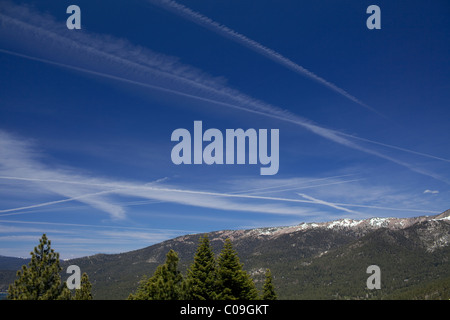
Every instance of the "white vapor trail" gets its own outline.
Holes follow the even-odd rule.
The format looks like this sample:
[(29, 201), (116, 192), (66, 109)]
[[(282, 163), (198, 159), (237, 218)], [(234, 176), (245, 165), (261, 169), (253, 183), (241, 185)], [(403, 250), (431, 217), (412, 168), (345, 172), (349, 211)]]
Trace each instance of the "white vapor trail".
[(136, 227), (126, 226), (98, 225), (84, 224), (68, 223), (41, 221), (33, 221), (11, 220), (0, 220), (0, 223), (29, 224), (45, 225), (68, 226), (79, 227), (98, 228), (105, 229), (103, 228), (114, 229), (134, 230), (151, 231), (161, 231), (174, 232), (195, 233), (199, 232), (194, 230), (170, 229), (160, 228)]
[[(62, 203), (78, 200), (89, 197), (112, 193), (114, 190), (110, 191), (103, 191), (94, 193), (86, 194), (80, 196), (76, 196), (71, 198), (53, 201), (38, 204), (27, 206), (9, 209), (0, 210), (0, 213), (5, 213), (19, 211), (41, 207), (57, 204)], [(14, 213), (10, 213), (8, 214), (4, 214), (0, 215), (1, 216), (14, 215)]]
[(433, 159), (442, 161), (446, 162), (450, 162), (450, 159), (447, 159), (424, 153), (400, 147), (379, 142), (348, 134), (340, 132), (339, 133), (340, 135), (355, 139), (369, 143), (378, 145), (392, 149), (401, 151)]
[[(332, 179), (351, 176), (356, 174), (347, 174), (343, 175), (340, 175), (328, 177), (312, 179), (308, 179), (307, 181), (298, 181), (292, 182), (276, 185), (272, 185), (269, 187), (251, 188), (253, 189), (242, 191), (243, 190), (232, 192), (233, 193), (239, 193), (237, 194), (243, 193), (247, 194), (254, 193), (260, 193), (258, 192), (262, 190), (264, 191), (269, 190), (268, 192), (272, 192), (270, 190), (273, 190), (273, 192), (278, 192), (278, 190), (274, 190), (274, 189), (278, 189), (282, 187), (297, 185), (300, 183), (307, 183)], [(297, 187), (300, 188), (301, 186)]]
[(17, 56), (24, 58), (54, 65), (102, 77), (137, 85), (177, 95), (236, 109), (257, 114), (292, 123), (300, 126), (322, 137), (353, 149), (368, 153), (392, 162), (407, 168), (414, 172), (431, 177), (437, 180), (450, 184), (448, 180), (436, 174), (414, 167), (407, 163), (373, 150), (364, 147), (354, 143), (343, 136), (360, 140), (371, 143), (376, 144), (414, 154), (443, 161), (450, 162), (450, 160), (423, 153), (417, 152), (403, 148), (393, 146), (371, 140), (361, 138), (333, 130), (324, 128), (295, 115), (288, 117), (284, 115), (277, 115), (281, 112), (274, 107), (270, 109), (257, 110), (211, 99), (198, 96), (162, 87), (107, 74), (89, 70), (82, 68), (51, 61), (40, 58), (32, 57), (2, 49), (0, 49), (1, 52)]
[(340, 210), (350, 213), (357, 214), (361, 214), (357, 212), (346, 208), (339, 205), (322, 200), (314, 198), (305, 194), (299, 193), (297, 194), (304, 198), (312, 201), (318, 204), (324, 205), (327, 206)]
[(450, 160), (354, 136), (320, 126), (309, 120), (277, 107), (255, 99), (224, 85), (221, 81), (205, 74), (199, 70), (179, 63), (174, 59), (130, 44), (126, 41), (83, 33), (60, 31), (66, 29), (61, 27), (49, 17), (45, 17), (23, 6), (3, 5), (3, 10), (0, 14), (0, 44), (2, 39), (2, 33), (5, 38), (11, 37), (28, 39), (23, 44), (29, 51), (36, 52), (50, 59), (0, 48), (0, 52), (104, 78), (131, 84), (187, 98), (205, 102), (218, 106), (236, 109), (287, 122), (297, 125), (319, 136), (344, 146), (388, 160), (416, 172), (450, 184), (450, 182), (437, 175), (358, 144), (353, 141), (361, 141), (368, 142), (392, 149), (438, 160), (450, 162)]
[(300, 186), (282, 189), (270, 190), (259, 192), (261, 191), (254, 191), (250, 193), (244, 193), (247, 194), (256, 194), (260, 195), (266, 193), (273, 193), (284, 192), (293, 190), (306, 189), (332, 185), (348, 183), (353, 182), (360, 181), (363, 179), (352, 179), (354, 180), (349, 180), (330, 182), (331, 183), (318, 184), (314, 185)]
[[(106, 198), (110, 193), (119, 196), (149, 199), (197, 207), (201, 207), (219, 210), (241, 211), (274, 214), (291, 214), (298, 215), (311, 214), (310, 209), (279, 204), (241, 203), (235, 200), (239, 198), (218, 193), (197, 192), (193, 190), (183, 190), (178, 188), (162, 187), (156, 187), (148, 183), (129, 182), (97, 178), (78, 174), (72, 170), (65, 169), (61, 170), (50, 168), (35, 159), (39, 155), (32, 144), (23, 140), (16, 138), (5, 132), (0, 130), (0, 175), (6, 180), (29, 181), (36, 185), (28, 186), (32, 192), (49, 192), (66, 197), (66, 199), (36, 204), (18, 208), (5, 208), (1, 216), (7, 216), (19, 214), (25, 210), (29, 212), (34, 208), (39, 208), (73, 200), (79, 201), (99, 210), (107, 213), (114, 219), (125, 219), (125, 210), (121, 205)], [(165, 182), (166, 178), (153, 181), (155, 185)], [(259, 199), (254, 197), (240, 197), (240, 199)]]
[[(168, 196), (172, 193), (190, 195), (196, 195), (223, 198), (250, 199), (293, 203), (314, 204), (319, 204), (333, 206), (337, 209), (353, 213), (358, 213), (344, 207), (356, 207), (389, 210), (400, 211), (434, 213), (440, 213), (435, 211), (403, 208), (395, 208), (344, 203), (337, 203), (320, 200), (298, 193), (301, 196), (308, 200), (295, 199), (279, 197), (262, 196), (246, 194), (238, 194), (185, 189), (156, 187), (147, 185), (137, 185), (128, 183), (114, 182), (106, 183), (92, 183), (92, 186), (114, 186), (118, 188), (114, 193), (145, 198), (158, 199), (163, 199), (172, 202), (186, 204), (186, 202), (177, 196)], [(229, 207), (221, 207), (221, 202), (217, 205), (193, 199), (198, 202), (190, 202), (191, 205), (208, 207), (218, 209), (229, 209)], [(21, 180), (25, 181), (54, 182), (54, 180), (40, 179), (31, 179), (20, 177), (4, 177), (0, 176), (0, 179)], [(57, 180), (59, 183), (74, 184), (79, 184), (79, 182), (70, 180), (64, 181)], [(34, 206), (42, 206), (55, 204), (55, 201), (41, 204)], [(87, 194), (77, 198), (92, 196), (94, 194)], [(17, 208), (15, 209), (6, 209), (9, 211), (21, 210)], [(241, 209), (236, 210), (246, 211), (249, 208)], [(89, 185), (89, 182), (85, 182), (84, 185)], [(103, 191), (106, 193), (111, 191)], [(202, 197), (203, 201), (206, 198)]]
[(214, 32), (246, 47), (297, 73), (312, 79), (326, 87), (332, 90), (363, 107), (368, 109), (380, 115), (378, 111), (361, 101), (341, 88), (317, 75), (275, 51), (249, 38), (244, 35), (237, 32), (224, 25), (217, 22), (183, 5), (171, 0), (147, 0), (151, 3), (167, 10), (191, 21)]
[[(438, 214), (442, 212), (438, 211), (426, 210), (414, 209), (396, 208), (380, 206), (367, 205), (355, 204), (344, 203), (328, 202), (324, 201), (322, 202), (332, 205), (330, 204), (341, 207), (344, 206), (348, 207), (365, 208), (371, 209), (386, 210), (399, 211), (418, 212), (427, 213)], [(308, 197), (312, 200), (314, 198), (305, 195), (305, 194), (298, 193), (299, 196), (306, 198)], [(317, 199), (315, 200), (320, 201), (322, 201)]]

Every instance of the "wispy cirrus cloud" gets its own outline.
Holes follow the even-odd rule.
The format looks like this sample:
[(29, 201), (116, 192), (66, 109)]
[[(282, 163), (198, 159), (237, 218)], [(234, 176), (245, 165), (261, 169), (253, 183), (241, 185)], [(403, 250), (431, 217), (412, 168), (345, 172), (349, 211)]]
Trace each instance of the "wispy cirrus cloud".
[[(20, 139), (0, 130), (0, 172), (14, 177), (31, 179), (35, 185), (39, 186), (44, 191), (61, 195), (69, 199), (76, 198), (80, 201), (98, 209), (109, 213), (113, 217), (117, 219), (123, 219), (125, 211), (119, 206), (112, 204), (107, 201), (102, 201), (100, 192), (104, 192), (104, 189), (100, 191), (93, 186), (83, 185), (68, 185), (63, 183), (65, 181), (74, 181), (82, 179), (82, 177), (62, 169), (52, 170), (37, 160), (42, 154), (36, 150), (31, 142)], [(84, 177), (83, 181), (95, 183), (92, 179)], [(39, 204), (25, 207), (40, 207), (44, 205)], [(80, 197), (88, 192), (92, 195)], [(17, 210), (7, 210), (4, 212), (19, 211)], [(62, 181), (61, 183), (53, 182), (54, 181)]]
[[(26, 210), (59, 204), (71, 201), (78, 201), (109, 214), (112, 219), (124, 219), (126, 215), (125, 207), (121, 205), (119, 201), (114, 201), (114, 196), (121, 196), (155, 200), (191, 206), (222, 210), (254, 212), (272, 214), (288, 214), (299, 215), (312, 214), (314, 210), (302, 207), (286, 205), (285, 203), (308, 203), (308, 201), (270, 197), (231, 194), (220, 192), (211, 192), (189, 189), (185, 189), (175, 186), (164, 184), (164, 179), (160, 179), (150, 183), (142, 182), (134, 182), (106, 179), (76, 173), (75, 170), (51, 168), (41, 163), (38, 159), (42, 154), (36, 152), (32, 143), (20, 139), (0, 130), (0, 176), (2, 181), (13, 181), (27, 182), (41, 190), (65, 197), (64, 199), (13, 208), (0, 209), (0, 216), (8, 216), (20, 214)], [(261, 203), (261, 201), (267, 201), (273, 203)]]
[[(0, 130), (0, 181), (17, 181), (30, 183), (27, 187), (40, 190), (65, 197), (65, 199), (0, 210), (0, 216), (8, 216), (20, 214), (30, 209), (43, 207), (73, 201), (78, 201), (103, 212), (107, 212), (114, 221), (126, 218), (126, 207), (114, 198), (118, 196), (160, 201), (188, 206), (207, 208), (217, 210), (249, 212), (267, 214), (305, 216), (319, 216), (322, 212), (317, 205), (330, 207), (342, 211), (354, 214), (359, 213), (349, 208), (373, 208), (400, 211), (411, 211), (430, 212), (430, 210), (410, 210), (406, 208), (385, 207), (351, 203), (340, 203), (327, 201), (302, 194), (303, 199), (263, 194), (270, 190), (274, 194), (291, 190), (317, 187), (310, 182), (324, 179), (309, 179), (309, 185), (305, 185), (308, 179), (281, 180), (278, 184), (271, 180), (267, 180), (273, 188), (267, 185), (256, 190), (248, 185), (248, 193), (241, 189), (238, 193), (231, 191), (208, 191), (167, 184), (166, 179), (159, 179), (150, 183), (124, 181), (97, 177), (84, 174), (78, 174), (75, 169), (61, 169), (46, 166), (39, 161), (44, 155), (38, 152), (32, 143), (13, 136)], [(323, 184), (327, 187), (350, 182), (342, 179), (345, 175), (327, 178), (333, 180)], [(287, 188), (285, 187), (297, 183), (297, 187)], [(259, 181), (258, 185), (263, 186), (265, 181)]]

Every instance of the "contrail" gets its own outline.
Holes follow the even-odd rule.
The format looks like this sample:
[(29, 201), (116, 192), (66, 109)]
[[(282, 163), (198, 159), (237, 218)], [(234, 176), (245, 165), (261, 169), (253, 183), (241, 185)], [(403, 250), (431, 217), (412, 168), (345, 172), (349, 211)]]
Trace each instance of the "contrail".
[[(230, 193), (235, 193), (239, 194), (243, 193), (247, 194), (252, 193), (258, 193), (258, 191), (265, 190), (277, 189), (283, 187), (295, 185), (297, 185), (300, 183), (308, 183), (318, 181), (327, 180), (337, 178), (345, 177), (354, 175), (356, 174), (347, 174), (345, 175), (341, 175), (328, 177), (313, 179), (305, 181), (299, 181), (287, 183), (282, 184), (268, 187), (256, 188), (255, 188), (248, 190), (243, 190), (232, 192)], [(275, 190), (276, 193), (279, 190)]]
[[(114, 192), (129, 195), (133, 195), (139, 197), (153, 198), (158, 198), (157, 195), (150, 193), (146, 194), (140, 193), (127, 193), (126, 190), (135, 190), (174, 193), (200, 195), (229, 198), (262, 200), (312, 204), (325, 204), (320, 202), (316, 199), (310, 199), (304, 200), (279, 197), (275, 197), (251, 195), (227, 193), (193, 190), (173, 188), (168, 188), (154, 187), (146, 185), (134, 185), (115, 183), (108, 183), (103, 185), (111, 186), (113, 185), (120, 189)], [(356, 207), (378, 209), (400, 211), (434, 213), (440, 213), (434, 211), (428, 210), (397, 208), (364, 205), (343, 203), (326, 202), (327, 204), (342, 207)], [(11, 179), (36, 181), (38, 179), (31, 179), (20, 177), (6, 177), (4, 178)], [(72, 183), (79, 184), (79, 182), (65, 181), (58, 181), (58, 182), (70, 184)], [(54, 180), (39, 179), (40, 182), (45, 182), (47, 181), (54, 182)], [(179, 200), (175, 196), (170, 202), (178, 202)], [(103, 184), (92, 183), (93, 186), (98, 186)], [(6, 209), (10, 211), (15, 209)], [(82, 183), (88, 185), (90, 183)], [(111, 191), (103, 191), (107, 193)], [(1, 179), (5, 177), (0, 177)]]
[(319, 204), (331, 207), (335, 209), (341, 210), (346, 212), (356, 214), (360, 214), (360, 213), (346, 208), (338, 205), (334, 203), (332, 203), (322, 200), (314, 198), (310, 196), (303, 194), (299, 193), (297, 194), (304, 198), (312, 201), (318, 204)]
[[(423, 210), (419, 209), (415, 209), (395, 208), (379, 206), (366, 205), (356, 204), (343, 203), (327, 202), (328, 204), (332, 204), (337, 206), (356, 207), (363, 208), (376, 209), (383, 210), (402, 211), (415, 212), (430, 213), (437, 214), (441, 213), (441, 211)], [(306, 195), (299, 193), (298, 194), (299, 196), (303, 197)]]
[[(18, 213), (10, 213), (13, 212), (20, 211), (28, 209), (32, 209), (47, 206), (68, 202), (79, 200), (100, 195), (115, 193), (119, 193), (123, 188), (117, 188), (115, 189), (109, 190), (92, 193), (85, 194), (78, 196), (71, 197), (66, 199), (59, 200), (42, 203), (17, 208), (7, 209), (0, 210), (1, 216), (5, 216), (14, 215)], [(106, 187), (110, 187), (110, 185), (106, 184), (87, 183), (79, 182), (69, 182), (61, 180), (47, 179), (26, 178), (14, 177), (0, 177), (0, 179), (20, 180), (36, 182), (45, 182), (62, 183), (79, 184), (100, 187), (98, 186)], [(144, 186), (149, 186), (155, 183), (161, 182), (167, 179), (166, 178), (162, 178), (148, 183)], [(129, 186), (126, 187), (129, 188)]]
[(81, 224), (69, 223), (51, 222), (33, 221), (11, 220), (0, 220), (0, 223), (6, 223), (29, 224), (34, 224), (66, 226), (97, 228), (124, 229), (140, 230), (153, 231), (158, 231), (181, 232), (196, 233), (199, 231), (190, 230), (172, 229), (154, 228), (140, 227), (118, 226), (97, 225)]
[[(157, 191), (181, 193), (205, 195), (226, 197), (254, 199), (273, 200), (294, 202), (307, 203), (315, 203), (312, 201), (274, 197), (252, 196), (254, 195), (237, 194), (213, 192), (192, 190), (169, 188), (152, 187), (148, 185), (134, 185), (115, 183), (104, 183), (106, 184), (72, 181), (70, 181), (47, 179), (25, 178), (21, 177), (6, 177), (0, 176), (0, 179), (17, 180), (40, 182), (52, 182), (72, 184), (80, 184), (92, 186), (107, 186), (109, 187), (114, 186), (118, 188), (117, 190), (105, 191), (99, 192), (102, 193), (114, 192), (119, 193), (119, 190), (133, 189), (137, 189), (151, 191)], [(74, 198), (45, 203), (36, 206), (50, 205), (56, 202), (70, 201)], [(88, 197), (96, 194), (87, 194), (75, 198)], [(17, 209), (8, 209), (0, 211), (1, 212), (12, 211)]]
[[(14, 7), (13, 13), (21, 12), (21, 16), (24, 21), (16, 19), (4, 14), (0, 14), (0, 20), (5, 28), (9, 28), (9, 33), (30, 36), (42, 46), (52, 46), (59, 52), (58, 59), (67, 59), (70, 55), (78, 53), (83, 60), (75, 60), (78, 66), (23, 54), (3, 49), (0, 52), (73, 70), (109, 79), (140, 86), (179, 96), (256, 114), (292, 123), (322, 137), (350, 148), (374, 155), (398, 164), (418, 173), (449, 183), (437, 175), (417, 168), (376, 151), (366, 148), (349, 140), (351, 138), (380, 145), (398, 150), (439, 160), (447, 161), (449, 160), (350, 135), (319, 126), (306, 119), (280, 108), (255, 99), (222, 85), (214, 79), (191, 67), (175, 63), (172, 59), (112, 38), (105, 39), (84, 33), (77, 34), (75, 40), (70, 39), (71, 33), (64, 36), (60, 35), (61, 28), (49, 19), (45, 19), (37, 13), (29, 12), (21, 7)], [(34, 24), (29, 24), (26, 20), (30, 15)], [(52, 30), (50, 31), (43, 29), (40, 24)], [(127, 70), (126, 77), (122, 75), (125, 68)], [(97, 70), (88, 69), (88, 67), (97, 68)], [(87, 66), (79, 66), (80, 63)]]
[[(61, 203), (73, 201), (81, 199), (98, 195), (107, 194), (114, 192), (114, 190), (110, 190), (112, 191), (105, 191), (94, 193), (86, 194), (66, 199), (59, 200), (42, 203), (33, 205), (9, 209), (0, 210), (0, 213), (5, 213), (19, 211), (23, 210), (30, 209), (47, 206)], [(3, 216), (14, 215), (14, 213), (11, 213), (7, 214), (1, 214), (0, 216)]]
[(338, 143), (353, 147), (358, 149), (357, 145), (342, 137), (339, 137), (339, 132), (321, 127), (299, 117), (295, 115), (288, 117), (286, 116), (287, 112), (275, 107), (269, 107), (264, 104), (256, 104), (254, 99), (247, 101), (247, 105), (251, 104), (260, 109), (255, 110), (246, 106), (242, 106), (186, 93), (180, 91), (129, 79), (100, 72), (94, 71), (79, 67), (52, 61), (6, 50), (0, 48), (0, 52), (12, 55), (57, 66), (106, 78), (124, 82), (149, 88), (185, 97), (219, 105), (257, 114), (259, 115), (293, 123), (301, 126), (310, 131), (323, 137)]
[(312, 79), (326, 87), (332, 90), (363, 107), (371, 111), (381, 115), (378, 111), (358, 99), (341, 88), (317, 75), (275, 51), (233, 30), (228, 27), (213, 20), (205, 16), (198, 12), (194, 11), (187, 7), (171, 0), (147, 0), (151, 3), (167, 10), (191, 21), (216, 33), (242, 45), (271, 60), (297, 73)]
[(271, 190), (259, 192), (261, 191), (254, 191), (244, 194), (257, 194), (259, 195), (267, 193), (271, 193), (284, 192), (293, 190), (306, 189), (332, 185), (341, 184), (359, 181), (364, 180), (362, 179), (354, 179), (352, 180), (348, 180), (333, 182), (321, 184), (302, 186), (300, 186), (283, 189), (281, 189)]
[[(102, 77), (145, 87), (176, 95), (231, 108), (237, 109), (242, 111), (249, 112), (298, 125), (314, 133), (327, 139), (346, 146), (384, 159), (390, 161), (407, 168), (414, 172), (431, 177), (437, 180), (450, 184), (448, 180), (443, 178), (436, 174), (420, 169), (414, 167), (409, 164), (378, 152), (361, 146), (350, 141), (346, 138), (352, 138), (376, 144), (414, 154), (430, 158), (449, 162), (450, 160), (394, 146), (358, 137), (322, 127), (312, 123), (296, 115), (286, 116), (286, 112), (276, 107), (269, 108), (265, 105), (260, 106), (256, 104), (256, 107), (260, 107), (264, 110), (257, 110), (250, 108), (199, 96), (186, 93), (179, 91), (128, 79), (121, 77), (90, 70), (44, 59), (30, 56), (2, 49), (0, 49), (0, 52), (61, 67)], [(255, 104), (254, 99), (248, 103)]]
[(437, 160), (448, 162), (450, 162), (450, 159), (443, 158), (428, 154), (400, 147), (372, 140), (340, 132), (339, 133), (340, 135), (355, 139), (369, 143), (374, 144), (393, 149), (413, 154)]

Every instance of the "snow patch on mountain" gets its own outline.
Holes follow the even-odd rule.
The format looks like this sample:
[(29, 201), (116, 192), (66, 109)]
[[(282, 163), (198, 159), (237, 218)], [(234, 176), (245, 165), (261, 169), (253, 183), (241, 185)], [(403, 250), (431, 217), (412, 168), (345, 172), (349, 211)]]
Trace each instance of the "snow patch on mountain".
[(386, 227), (388, 225), (389, 221), (390, 218), (370, 218), (368, 221), (368, 222), (371, 226), (380, 228), (381, 227)]
[(404, 229), (417, 223), (425, 221), (446, 221), (450, 222), (450, 210), (449, 210), (439, 215), (433, 216), (424, 216), (409, 218), (378, 217), (374, 217), (366, 219), (358, 220), (347, 218), (326, 222), (314, 222), (308, 223), (304, 222), (295, 226), (270, 227), (247, 230), (246, 236), (276, 237), (294, 232), (304, 231), (321, 228), (331, 230), (340, 230), (344, 229), (362, 232), (381, 228), (398, 229)]
[(340, 220), (336, 220), (329, 223), (327, 227), (329, 229), (336, 228), (352, 228), (357, 226), (362, 223), (363, 223), (364, 220), (343, 219), (342, 219)]

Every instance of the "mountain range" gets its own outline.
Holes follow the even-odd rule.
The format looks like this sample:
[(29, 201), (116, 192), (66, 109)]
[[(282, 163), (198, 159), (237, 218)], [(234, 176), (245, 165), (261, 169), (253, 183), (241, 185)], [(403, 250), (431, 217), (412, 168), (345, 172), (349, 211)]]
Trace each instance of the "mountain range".
[[(253, 278), (258, 288), (262, 286), (265, 270), (270, 268), (279, 299), (450, 299), (450, 209), (438, 215), (407, 218), (373, 218), (361, 220), (344, 219), (320, 223), (304, 223), (293, 226), (236, 230), (223, 230), (207, 233), (214, 251), (218, 255), (226, 238), (230, 239), (244, 266)], [(99, 254), (61, 262), (64, 270), (71, 264), (78, 265), (82, 272), (88, 273), (95, 299), (126, 299), (130, 293), (134, 292), (143, 276), (151, 276), (158, 265), (164, 263), (167, 252), (171, 249), (176, 251), (180, 259), (179, 267), (183, 275), (192, 262), (201, 234), (188, 234), (141, 249), (118, 254)], [(13, 282), (16, 270), (29, 260), (0, 256), (0, 291), (6, 290), (9, 283)], [(380, 269), (381, 289), (368, 289), (366, 283), (369, 276), (366, 268), (376, 264)], [(67, 274), (62, 273), (63, 280), (67, 278)]]

